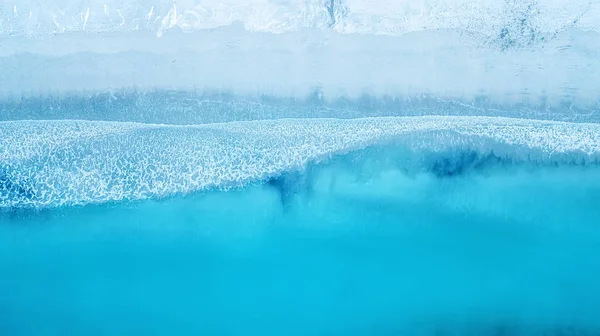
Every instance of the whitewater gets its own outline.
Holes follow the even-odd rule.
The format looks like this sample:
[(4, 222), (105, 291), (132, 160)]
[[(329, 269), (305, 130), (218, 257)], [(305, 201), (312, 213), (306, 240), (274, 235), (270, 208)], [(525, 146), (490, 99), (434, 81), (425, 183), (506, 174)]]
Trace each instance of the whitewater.
[(0, 3), (0, 335), (478, 335), (600, 335), (600, 101), (600, 0), (522, 0), (415, 0), (249, 0), (88, 0), (7, 0)]
[[(198, 191), (213, 188), (224, 188), (269, 179), (293, 170), (302, 170), (308, 163), (374, 145), (401, 142), (405, 150), (436, 153), (452, 150), (476, 150), (482, 153), (509, 153), (513, 161), (536, 161), (541, 164), (568, 159), (576, 164), (597, 164), (600, 151), (600, 129), (594, 124), (576, 124), (528, 121), (523, 119), (462, 117), (399, 117), (343, 120), (323, 119), (284, 120), (255, 122), (237, 122), (189, 126), (85, 121), (32, 121), (4, 122), (0, 124), (3, 145), (0, 149), (2, 166), (2, 179), (0, 205), (3, 209), (23, 207), (38, 208), (144, 199)], [(419, 161), (412, 159), (406, 166)]]

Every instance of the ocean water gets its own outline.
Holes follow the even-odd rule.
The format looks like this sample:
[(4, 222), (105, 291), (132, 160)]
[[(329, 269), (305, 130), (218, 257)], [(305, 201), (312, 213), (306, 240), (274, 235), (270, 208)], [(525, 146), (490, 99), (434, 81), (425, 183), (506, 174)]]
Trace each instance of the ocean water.
[(306, 1), (40, 1), (29, 0), (0, 3), (0, 335), (536, 335), (600, 335), (600, 74), (600, 1), (378, 1), (356, 0)]

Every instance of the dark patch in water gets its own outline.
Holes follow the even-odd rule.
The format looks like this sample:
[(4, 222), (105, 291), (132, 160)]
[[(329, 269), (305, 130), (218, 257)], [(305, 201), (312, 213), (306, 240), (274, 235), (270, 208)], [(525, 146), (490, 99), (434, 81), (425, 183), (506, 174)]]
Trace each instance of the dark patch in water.
[(299, 193), (310, 193), (311, 187), (310, 175), (308, 171), (302, 172), (298, 171), (296, 172), (289, 172), (269, 179), (266, 184), (270, 187), (274, 188), (278, 192), (281, 204), (285, 209), (290, 203), (292, 198)]
[(440, 178), (449, 178), (461, 176), (472, 172), (483, 171), (494, 166), (513, 164), (512, 160), (495, 155), (493, 152), (483, 154), (473, 150), (466, 150), (462, 151), (455, 151), (440, 155), (436, 155), (431, 159), (426, 161), (426, 169), (437, 177)]

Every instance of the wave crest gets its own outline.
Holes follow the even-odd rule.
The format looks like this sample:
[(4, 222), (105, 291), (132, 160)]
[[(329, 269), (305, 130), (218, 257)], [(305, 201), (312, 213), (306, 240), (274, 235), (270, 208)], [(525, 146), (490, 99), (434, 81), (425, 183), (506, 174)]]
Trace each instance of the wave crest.
[(323, 119), (260, 121), (183, 126), (81, 121), (24, 121), (0, 123), (0, 132), (4, 140), (0, 146), (0, 208), (40, 208), (154, 198), (216, 188), (230, 188), (275, 177), (292, 170), (303, 169), (310, 162), (318, 162), (337, 154), (350, 152), (376, 144), (392, 143), (412, 151), (437, 153), (456, 148), (465, 148), (485, 152), (492, 150), (517, 158), (547, 161), (561, 154), (586, 160), (595, 160), (600, 150), (600, 126), (593, 124), (579, 124), (485, 117), (401, 117), (345, 120)]

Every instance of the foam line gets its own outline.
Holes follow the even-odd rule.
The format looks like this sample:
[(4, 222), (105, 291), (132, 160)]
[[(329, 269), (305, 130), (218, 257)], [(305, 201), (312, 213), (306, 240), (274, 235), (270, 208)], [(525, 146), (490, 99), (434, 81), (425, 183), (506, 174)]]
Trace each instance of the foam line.
[(303, 169), (307, 164), (374, 145), (391, 143), (415, 152), (441, 153), (457, 148), (486, 152), (495, 151), (519, 160), (551, 161), (562, 155), (574, 162), (595, 162), (600, 151), (600, 125), (489, 117), (400, 117), (341, 120), (337, 119), (290, 119), (179, 126), (151, 124), (81, 121), (17, 121), (0, 123), (0, 135), (3, 140), (0, 144), (0, 164), (3, 182), (0, 186), (0, 208), (29, 207), (40, 208), (154, 198), (216, 188), (229, 188), (270, 179), (289, 171)]

